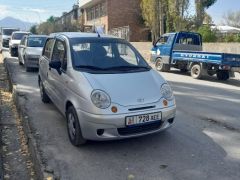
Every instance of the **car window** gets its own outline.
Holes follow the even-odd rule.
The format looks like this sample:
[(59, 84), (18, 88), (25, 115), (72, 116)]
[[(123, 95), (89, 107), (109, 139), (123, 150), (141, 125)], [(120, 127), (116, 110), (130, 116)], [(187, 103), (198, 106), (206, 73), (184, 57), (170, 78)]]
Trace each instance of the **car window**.
[(12, 35), (12, 39), (15, 40), (21, 40), (25, 34), (26, 35), (28, 34), (26, 33), (15, 33)]
[(169, 36), (162, 36), (157, 42), (156, 44), (157, 46), (165, 44), (168, 42)]
[(137, 51), (133, 46), (127, 42), (123, 40), (109, 39), (99, 39), (89, 38), (83, 39), (79, 38), (70, 39), (70, 44), (72, 59), (73, 67), (82, 70), (86, 72), (95, 73), (122, 73), (135, 72), (146, 71), (150, 70), (148, 65)]
[(191, 34), (181, 34), (178, 38), (176, 43), (180, 44), (191, 45), (201, 45), (201, 40), (199, 35)]
[(55, 39), (48, 39), (46, 43), (44, 48), (43, 55), (44, 56), (48, 59), (52, 58), (51, 57), (51, 53), (53, 48), (54, 40)]
[(25, 45), (26, 40), (26, 36), (25, 38), (24, 36), (20, 43), (20, 45)]
[(60, 61), (62, 66), (61, 68), (64, 70), (68, 69), (67, 68), (67, 54), (65, 42), (60, 40), (56, 40), (56, 42), (54, 46), (52, 58), (53, 61), (57, 60), (57, 61), (59, 60)]
[(138, 65), (138, 58), (131, 48), (125, 44), (118, 44), (118, 50), (121, 58), (127, 62), (128, 63), (134, 65)]
[(46, 39), (46, 37), (29, 37), (28, 40), (27, 46), (30, 47), (43, 47), (45, 43)]

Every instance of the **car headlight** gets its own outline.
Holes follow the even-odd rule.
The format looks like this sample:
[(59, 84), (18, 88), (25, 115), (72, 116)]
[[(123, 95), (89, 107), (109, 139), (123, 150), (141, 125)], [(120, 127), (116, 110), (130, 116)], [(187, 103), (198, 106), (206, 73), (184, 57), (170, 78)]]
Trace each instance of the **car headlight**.
[(163, 84), (160, 91), (162, 95), (162, 97), (166, 99), (167, 100), (172, 100), (173, 98), (173, 92), (171, 88), (168, 84)]
[(97, 107), (101, 109), (105, 109), (109, 107), (111, 103), (111, 100), (109, 96), (106, 92), (99, 90), (94, 90), (91, 95), (91, 99), (93, 104)]

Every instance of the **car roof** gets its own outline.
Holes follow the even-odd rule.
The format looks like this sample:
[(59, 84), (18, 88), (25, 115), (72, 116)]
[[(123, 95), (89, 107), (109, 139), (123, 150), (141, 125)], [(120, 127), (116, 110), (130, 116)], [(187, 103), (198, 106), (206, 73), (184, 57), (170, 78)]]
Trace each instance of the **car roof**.
[(29, 34), (31, 32), (21, 31), (16, 31), (14, 32), (13, 33), (13, 34), (20, 33), (25, 34), (23, 33)]
[(79, 32), (59, 32), (61, 33), (56, 33), (50, 34), (50, 37), (55, 37), (63, 35), (64, 36), (70, 39), (75, 38), (94, 38), (94, 37), (98, 38), (100, 34), (101, 39), (102, 38), (110, 38), (121, 39), (114, 36), (102, 34), (93, 33)]
[(28, 35), (28, 37), (49, 37), (46, 35)]

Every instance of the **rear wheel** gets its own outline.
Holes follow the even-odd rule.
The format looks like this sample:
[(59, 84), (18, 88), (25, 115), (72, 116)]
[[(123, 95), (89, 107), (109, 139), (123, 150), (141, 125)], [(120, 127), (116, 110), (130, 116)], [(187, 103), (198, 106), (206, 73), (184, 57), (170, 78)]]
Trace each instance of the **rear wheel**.
[(40, 91), (41, 99), (43, 103), (49, 103), (50, 101), (50, 99), (48, 95), (47, 95), (42, 81), (40, 79), (39, 85)]
[(200, 65), (198, 64), (196, 64), (192, 66), (191, 71), (191, 76), (195, 79), (201, 79), (202, 75), (202, 69)]
[(81, 130), (79, 121), (75, 108), (72, 106), (70, 106), (67, 110), (66, 114), (67, 118), (67, 124), (68, 134), (70, 141), (74, 146), (78, 146), (82, 145), (86, 143), (86, 140), (83, 138)]
[(19, 65), (23, 65), (23, 64), (20, 60), (20, 56), (18, 54), (18, 59)]
[(217, 75), (218, 80), (221, 80), (225, 81), (229, 79), (230, 77), (229, 72), (227, 71), (219, 71), (218, 70)]
[(161, 61), (163, 60), (159, 58), (156, 60), (155, 66), (157, 70), (162, 72), (166, 72), (170, 71), (170, 65), (169, 64), (165, 64)]

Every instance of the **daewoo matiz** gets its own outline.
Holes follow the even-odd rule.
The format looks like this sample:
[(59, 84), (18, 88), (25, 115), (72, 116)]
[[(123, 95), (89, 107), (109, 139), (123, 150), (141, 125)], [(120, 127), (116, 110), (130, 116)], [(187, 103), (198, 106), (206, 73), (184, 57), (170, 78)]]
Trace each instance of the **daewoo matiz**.
[(39, 82), (41, 98), (44, 103), (52, 101), (60, 111), (67, 118), (67, 126), (69, 138), (72, 144), (76, 146), (83, 144), (88, 140), (110, 140), (127, 138), (140, 136), (158, 132), (169, 128), (174, 121), (176, 110), (175, 98), (171, 89), (168, 84), (159, 73), (152, 69), (135, 48), (125, 40), (109, 36), (92, 33), (59, 33), (51, 35), (47, 40), (39, 64)]

